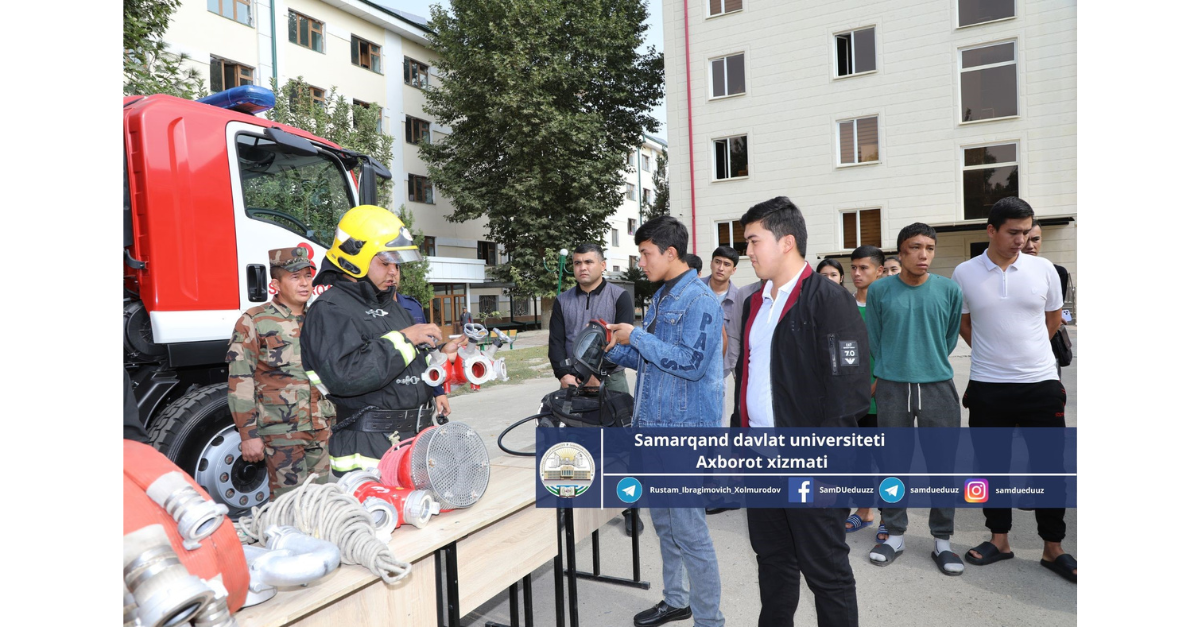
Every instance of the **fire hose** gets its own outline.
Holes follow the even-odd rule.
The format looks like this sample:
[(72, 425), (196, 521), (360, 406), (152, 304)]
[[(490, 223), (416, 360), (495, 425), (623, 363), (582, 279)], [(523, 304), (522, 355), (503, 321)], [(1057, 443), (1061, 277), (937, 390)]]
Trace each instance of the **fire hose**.
[(265, 542), (267, 529), (275, 525), (295, 527), (305, 534), (331, 541), (341, 550), (341, 563), (363, 565), (387, 583), (397, 583), (411, 572), (411, 564), (400, 561), (387, 545), (376, 536), (376, 526), (371, 516), (355, 498), (346, 494), (335, 484), (315, 484), (316, 475), (310, 475), (301, 486), (265, 506), (252, 508), (250, 516), (240, 518), (235, 524), (243, 535), (258, 542)]

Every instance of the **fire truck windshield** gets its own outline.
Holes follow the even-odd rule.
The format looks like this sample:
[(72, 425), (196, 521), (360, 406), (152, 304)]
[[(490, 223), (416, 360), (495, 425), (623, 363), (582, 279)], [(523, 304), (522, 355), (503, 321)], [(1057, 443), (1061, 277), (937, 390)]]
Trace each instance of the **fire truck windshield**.
[(353, 206), (353, 197), (346, 171), (332, 154), (322, 151), (316, 156), (290, 154), (287, 149), (265, 137), (243, 133), (236, 136), (238, 164), (246, 213), (252, 218), (272, 223), (292, 231), (326, 247), (330, 247), (338, 219)]

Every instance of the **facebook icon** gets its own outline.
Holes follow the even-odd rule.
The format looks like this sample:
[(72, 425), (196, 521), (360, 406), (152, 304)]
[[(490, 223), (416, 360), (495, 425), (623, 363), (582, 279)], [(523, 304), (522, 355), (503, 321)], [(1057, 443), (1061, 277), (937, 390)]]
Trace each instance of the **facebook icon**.
[(815, 491), (815, 485), (811, 477), (790, 477), (788, 480), (788, 502), (793, 503), (812, 504), (814, 500), (813, 495)]

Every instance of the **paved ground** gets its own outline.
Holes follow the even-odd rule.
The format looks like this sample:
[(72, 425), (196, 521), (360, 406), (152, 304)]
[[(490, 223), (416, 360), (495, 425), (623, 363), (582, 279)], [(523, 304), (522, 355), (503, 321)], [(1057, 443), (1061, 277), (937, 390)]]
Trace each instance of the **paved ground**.
[[(861, 624), (865, 626), (922, 627), (933, 623), (960, 626), (1076, 626), (1077, 588), (1039, 565), (1041, 546), (1032, 512), (1015, 511), (1011, 542), (1017, 558), (984, 567), (967, 566), (964, 575), (952, 578), (940, 574), (929, 555), (934, 543), (928, 533), (927, 510), (911, 509), (905, 554), (887, 568), (872, 567), (866, 554), (874, 544), (872, 531), (865, 529), (847, 536), (856, 580)], [(756, 563), (747, 535), (744, 509), (707, 517), (717, 551), (722, 581), (722, 607), (728, 627), (756, 626), (759, 607)], [(632, 615), (662, 600), (659, 547), (647, 514), (643, 517), (647, 529), (641, 540), (642, 578), (652, 584), (649, 591), (580, 580), (578, 588), (581, 626), (631, 625)], [(474, 426), (488, 443), (494, 456), (503, 455), (495, 445), (496, 436), (513, 421), (536, 412), (541, 397), (558, 386), (550, 377), (454, 398), (452, 417)], [(622, 519), (616, 518), (601, 529), (602, 573), (625, 577), (631, 576), (630, 540), (624, 533)], [(961, 555), (988, 536), (980, 509), (960, 509), (956, 517), (956, 534), (951, 538), (952, 548)], [(552, 562), (534, 572), (535, 625), (554, 625), (554, 582)], [(488, 621), (508, 622), (508, 604), (506, 591), (464, 617), (463, 625), (481, 627)], [(960, 395), (968, 382), (970, 349), (961, 342), (952, 359)], [(1076, 369), (1074, 364), (1063, 371), (1063, 381), (1068, 393), (1067, 424), (1076, 427)], [(532, 450), (534, 428), (524, 424), (504, 441), (511, 449)], [(796, 624), (816, 624), (811, 593), (804, 587)], [(1076, 510), (1068, 510), (1065, 549), (1076, 557)], [(579, 569), (590, 570), (591, 537), (578, 543)], [(521, 333), (517, 347), (545, 344), (546, 332)], [(1072, 325), (1070, 331), (1078, 357), (1078, 328)], [(690, 619), (669, 624), (691, 625)]]

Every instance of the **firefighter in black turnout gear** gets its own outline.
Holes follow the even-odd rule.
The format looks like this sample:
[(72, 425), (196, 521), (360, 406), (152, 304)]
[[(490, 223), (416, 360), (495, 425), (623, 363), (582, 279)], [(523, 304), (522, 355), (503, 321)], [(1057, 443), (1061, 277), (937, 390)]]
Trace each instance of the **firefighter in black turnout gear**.
[[(422, 258), (400, 218), (384, 208), (363, 204), (348, 211), (339, 222), (336, 237), (313, 284), (330, 286), (310, 305), (301, 337), (303, 367), (311, 380), (335, 404), (337, 419), (329, 444), (331, 470), (336, 477), (355, 469), (375, 467), (392, 442), (389, 436), (396, 432), (404, 440), (434, 423), (434, 413), (449, 415), (449, 405), (442, 387), (429, 386), (421, 380), (435, 346), (442, 340), (440, 328), (432, 324), (416, 324), (410, 314), (394, 300), (399, 265)], [(442, 352), (454, 353), (469, 340), (463, 336), (442, 346)]]

